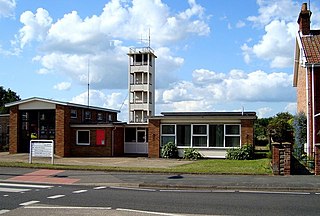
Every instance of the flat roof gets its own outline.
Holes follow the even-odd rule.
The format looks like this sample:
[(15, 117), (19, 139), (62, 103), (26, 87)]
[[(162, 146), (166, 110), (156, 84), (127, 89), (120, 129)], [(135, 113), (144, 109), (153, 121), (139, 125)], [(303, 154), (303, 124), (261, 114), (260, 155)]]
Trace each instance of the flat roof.
[(113, 112), (120, 113), (120, 111), (118, 110), (111, 109), (99, 107), (93, 106), (84, 105), (80, 104), (65, 102), (49, 99), (42, 98), (38, 97), (33, 97), (31, 98), (25, 99), (9, 103), (5, 104), (5, 107), (9, 107), (26, 103), (31, 102), (38, 101), (48, 103), (61, 105), (66, 106), (71, 106), (75, 107), (91, 109), (103, 111)]

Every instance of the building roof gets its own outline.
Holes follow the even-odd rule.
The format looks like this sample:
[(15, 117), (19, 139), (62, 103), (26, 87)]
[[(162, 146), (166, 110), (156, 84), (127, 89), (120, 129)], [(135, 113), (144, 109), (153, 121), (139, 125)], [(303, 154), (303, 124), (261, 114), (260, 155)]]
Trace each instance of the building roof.
[(303, 48), (306, 59), (306, 63), (309, 64), (316, 64), (320, 63), (320, 31), (318, 30), (312, 30), (310, 33), (310, 35), (302, 36), (301, 38), (302, 48)]
[(256, 112), (161, 112), (162, 116), (154, 116), (149, 118), (155, 118), (155, 119), (159, 118), (163, 119), (164, 118), (187, 118), (185, 117), (192, 118), (226, 118), (230, 119), (231, 118), (250, 119), (257, 119)]
[(109, 109), (100, 107), (90, 106), (73, 103), (65, 102), (49, 99), (41, 98), (37, 97), (33, 97), (31, 98), (25, 99), (9, 103), (5, 104), (5, 107), (9, 107), (22, 104), (33, 102), (37, 101), (46, 103), (55, 104), (66, 106), (70, 106), (74, 107), (91, 109), (111, 112), (120, 113), (120, 111), (118, 110)]

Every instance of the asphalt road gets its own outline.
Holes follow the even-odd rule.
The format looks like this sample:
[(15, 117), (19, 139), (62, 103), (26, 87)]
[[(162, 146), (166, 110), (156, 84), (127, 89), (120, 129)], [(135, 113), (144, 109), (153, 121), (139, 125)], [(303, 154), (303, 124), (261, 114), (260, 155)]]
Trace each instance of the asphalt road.
[(2, 183), (0, 185), (0, 214), (9, 216), (14, 215), (48, 215), (87, 215), (88, 211), (92, 215), (177, 215), (175, 214), (184, 215), (192, 214), (199, 215), (307, 215), (318, 215), (320, 211), (319, 200), (320, 202), (320, 194), (307, 192), (269, 192), (247, 191), (207, 191), (203, 190), (195, 191), (151, 189), (116, 187), (71, 185), (62, 185), (24, 184)]

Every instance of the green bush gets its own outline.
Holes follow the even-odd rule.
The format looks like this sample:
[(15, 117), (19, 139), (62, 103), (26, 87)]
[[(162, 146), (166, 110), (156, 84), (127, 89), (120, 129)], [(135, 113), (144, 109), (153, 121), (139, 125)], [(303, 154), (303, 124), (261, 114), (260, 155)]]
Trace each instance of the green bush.
[(226, 159), (235, 160), (249, 160), (254, 159), (254, 147), (251, 145), (245, 145), (240, 148), (235, 148), (229, 149), (227, 150)]
[(199, 151), (193, 148), (188, 148), (184, 150), (184, 157), (182, 158), (190, 160), (195, 160), (203, 158), (204, 157), (200, 154), (202, 153), (197, 152)]
[(173, 142), (169, 142), (163, 146), (161, 150), (161, 157), (164, 158), (178, 158), (178, 150), (176, 146)]

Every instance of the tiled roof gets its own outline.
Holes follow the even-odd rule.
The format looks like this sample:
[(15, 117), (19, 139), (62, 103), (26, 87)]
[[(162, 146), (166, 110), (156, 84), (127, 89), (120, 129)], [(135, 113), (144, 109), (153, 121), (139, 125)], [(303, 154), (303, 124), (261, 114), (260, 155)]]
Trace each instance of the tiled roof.
[(318, 31), (311, 31), (311, 34), (306, 36), (302, 36), (301, 39), (302, 45), (305, 52), (306, 59), (307, 63), (311, 64), (320, 63), (320, 32)]

